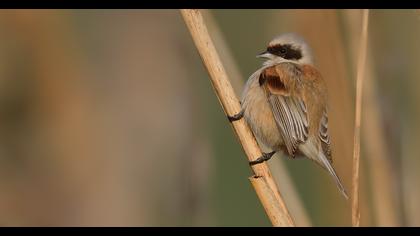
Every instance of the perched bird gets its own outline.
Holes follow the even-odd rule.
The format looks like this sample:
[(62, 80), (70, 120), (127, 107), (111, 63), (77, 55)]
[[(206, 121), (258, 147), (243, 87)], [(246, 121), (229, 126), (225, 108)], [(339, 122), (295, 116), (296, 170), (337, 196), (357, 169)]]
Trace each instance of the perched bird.
[(325, 83), (319, 71), (314, 67), (311, 49), (301, 37), (292, 33), (288, 33), (276, 37), (269, 43), (266, 51), (256, 56), (266, 59), (261, 68), (251, 75), (247, 82), (243, 91), (241, 103), (242, 109), (240, 113), (228, 118), (233, 122), (244, 117), (256, 137), (264, 144), (274, 151), (265, 154), (249, 164), (254, 165), (268, 160), (277, 152), (282, 151), (292, 158), (304, 156), (316, 162), (330, 173), (342, 194), (348, 199), (346, 191), (332, 166), (332, 161), (328, 128), (327, 99), (327, 91)]

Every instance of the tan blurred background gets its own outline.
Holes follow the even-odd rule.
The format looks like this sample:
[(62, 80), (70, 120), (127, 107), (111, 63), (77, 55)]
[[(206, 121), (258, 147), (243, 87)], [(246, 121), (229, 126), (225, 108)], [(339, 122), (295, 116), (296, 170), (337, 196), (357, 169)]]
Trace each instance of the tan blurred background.
[[(269, 221), (247, 178), (251, 173), (241, 148), (213, 92), (205, 69), (178, 10), (1, 10), (0, 15), (0, 226), (270, 226)], [(363, 226), (420, 226), (420, 190), (417, 186), (420, 179), (420, 120), (419, 66), (420, 10), (370, 10), (368, 63), (364, 91), (361, 164), (361, 218)], [(295, 32), (304, 36), (313, 48), (317, 66), (327, 82), (330, 98), (330, 120), (334, 165), (349, 191), (351, 186), (355, 73), (361, 19), (360, 10), (209, 10), (204, 12), (211, 33), (226, 65), (238, 95), (247, 77), (259, 67), (262, 62), (255, 57), (275, 35), (286, 32)], [(309, 160), (292, 160), (277, 154), (269, 164), (297, 224), (303, 226), (350, 226), (350, 202), (342, 198), (327, 173)]]

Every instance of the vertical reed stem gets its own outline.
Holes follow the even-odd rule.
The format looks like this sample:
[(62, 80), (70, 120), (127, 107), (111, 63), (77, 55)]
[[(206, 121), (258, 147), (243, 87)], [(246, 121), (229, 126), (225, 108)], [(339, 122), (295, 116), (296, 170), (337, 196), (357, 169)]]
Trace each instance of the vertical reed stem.
[(368, 16), (369, 12), (368, 8), (363, 10), (362, 31), (358, 59), (357, 71), (356, 92), (356, 105), (354, 135), (353, 169), (352, 186), (352, 225), (357, 227), (360, 226), (360, 220), (359, 197), (359, 176), (360, 154), (360, 137), (361, 117), (362, 95), (363, 83), (363, 79), (365, 72), (367, 46), (368, 24)]

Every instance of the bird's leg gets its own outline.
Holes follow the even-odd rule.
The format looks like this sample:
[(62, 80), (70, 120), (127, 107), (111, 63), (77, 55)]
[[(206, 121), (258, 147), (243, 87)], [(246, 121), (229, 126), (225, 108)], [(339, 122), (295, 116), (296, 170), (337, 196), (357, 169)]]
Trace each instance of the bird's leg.
[(261, 157), (260, 157), (253, 161), (250, 161), (249, 163), (251, 166), (257, 164), (261, 163), (265, 161), (267, 161), (277, 152), (275, 151), (271, 151), (273, 152), (265, 153), (263, 152)]
[(236, 121), (241, 119), (242, 117), (243, 119), (244, 113), (244, 109), (242, 108), (240, 112), (232, 116), (227, 115), (229, 116), (227, 116), (230, 122)]

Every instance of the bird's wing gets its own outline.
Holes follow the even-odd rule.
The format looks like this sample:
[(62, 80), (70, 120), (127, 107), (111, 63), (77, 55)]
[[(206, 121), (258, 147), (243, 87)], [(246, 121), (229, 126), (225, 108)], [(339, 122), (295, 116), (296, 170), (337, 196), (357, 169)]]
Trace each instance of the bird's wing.
[[(294, 95), (294, 91), (292, 91), (295, 85), (297, 78), (291, 78), (291, 76), (300, 76), (298, 71), (292, 71), (297, 69), (286, 65), (278, 65), (265, 69), (261, 74), (259, 80), (260, 84), (264, 89), (266, 91), (267, 99), (272, 109), (273, 115), (289, 155), (294, 157), (298, 145), (306, 141), (308, 137), (309, 124), (306, 105), (302, 99)], [(281, 66), (285, 68), (277, 69), (275, 68)]]
[(330, 139), (328, 131), (328, 115), (326, 110), (325, 109), (321, 118), (320, 126), (319, 131), (319, 138), (320, 138), (323, 151), (330, 162), (332, 163), (332, 158), (330, 144)]

